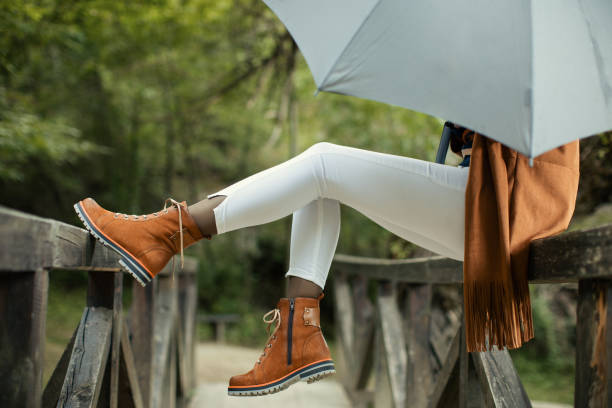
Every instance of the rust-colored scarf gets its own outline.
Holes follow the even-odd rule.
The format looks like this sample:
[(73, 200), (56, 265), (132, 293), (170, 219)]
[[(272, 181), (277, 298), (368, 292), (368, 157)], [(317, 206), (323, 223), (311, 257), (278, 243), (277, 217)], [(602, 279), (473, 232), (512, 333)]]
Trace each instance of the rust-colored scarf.
[(546, 237), (564, 231), (568, 226), (575, 207), (579, 175), (579, 141), (574, 141), (536, 157), (531, 168), (527, 157), (483, 135), (475, 133), (466, 192), (464, 274), (464, 298), (467, 351), (484, 351), (494, 345), (500, 347), (517, 348), (534, 336), (527, 276), (529, 244), (531, 240)]

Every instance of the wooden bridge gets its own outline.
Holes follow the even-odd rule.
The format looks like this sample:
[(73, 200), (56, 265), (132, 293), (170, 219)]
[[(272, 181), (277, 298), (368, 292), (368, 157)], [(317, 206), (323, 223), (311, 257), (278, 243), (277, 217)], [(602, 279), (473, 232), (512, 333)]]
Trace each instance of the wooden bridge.
[[(166, 270), (146, 288), (134, 284), (132, 307), (124, 314), (122, 302), (123, 282), (115, 254), (95, 242), (85, 230), (59, 222), (0, 207), (0, 407), (185, 407), (194, 391), (194, 346), (197, 292), (196, 278), (197, 262), (186, 259), (185, 269), (173, 281)], [(433, 285), (454, 285), (460, 289), (462, 281), (462, 263), (439, 257), (395, 261), (355, 257), (337, 254), (332, 265), (333, 287), (336, 303), (341, 377), (345, 378), (343, 386), (353, 406), (434, 407), (530, 407), (529, 401), (507, 351), (466, 354), (461, 314), (450, 312), (441, 315), (432, 299)], [(570, 233), (532, 243), (530, 263), (530, 283), (579, 282), (576, 364), (576, 407), (612, 407), (612, 335), (608, 330), (612, 304), (612, 225), (590, 230)], [(54, 269), (72, 269), (88, 272), (88, 291), (81, 320), (44, 390), (42, 386), (42, 372), (48, 283)]]
[[(420, 408), (453, 407), (532, 407), (507, 350), (466, 353), (462, 312), (441, 314), (432, 301), (433, 285), (455, 285), (460, 294), (462, 282), (462, 263), (442, 257), (401, 260), (374, 259), (336, 254), (332, 265), (336, 306), (336, 323), (344, 372), (350, 374), (343, 385), (354, 407), (381, 406)], [(578, 282), (575, 389), (575, 408), (612, 407), (612, 224), (595, 229), (572, 232), (533, 242), (530, 251), (529, 276), (530, 284)]]
[[(59, 222), (0, 207), (0, 407), (170, 407), (185, 407), (194, 387), (194, 345), (197, 298), (196, 272), (197, 262), (186, 257), (183, 272), (178, 267), (174, 281), (170, 276), (168, 267), (148, 286), (133, 285), (132, 306), (128, 313), (124, 313), (122, 305), (123, 289), (123, 274), (118, 268), (116, 255), (95, 241), (86, 230)], [(42, 380), (48, 282), (55, 269), (88, 271), (88, 288), (81, 320), (44, 390)]]

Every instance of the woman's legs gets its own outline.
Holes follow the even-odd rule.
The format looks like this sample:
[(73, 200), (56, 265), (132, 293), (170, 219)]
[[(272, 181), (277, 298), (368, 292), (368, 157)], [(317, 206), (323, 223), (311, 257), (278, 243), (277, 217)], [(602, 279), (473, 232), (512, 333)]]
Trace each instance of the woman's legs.
[(287, 297), (318, 297), (322, 290), (328, 272), (336, 249), (340, 230), (340, 204), (336, 199), (320, 198), (311, 202), (293, 213), (292, 222), (290, 250), (289, 269), (286, 275), (289, 279), (287, 291)]
[(390, 231), (401, 237), (442, 255), (459, 260), (463, 260), (464, 224), (464, 197), (469, 169), (443, 165), (407, 157), (376, 152), (323, 142), (316, 144), (289, 160), (248, 177), (213, 194), (208, 195), (209, 199), (222, 195), (227, 196), (213, 209), (217, 232), (222, 233), (237, 229), (270, 222), (294, 213), (291, 246), (290, 268), (287, 275), (303, 278), (323, 288), (337, 243), (340, 221), (339, 203), (349, 205)]

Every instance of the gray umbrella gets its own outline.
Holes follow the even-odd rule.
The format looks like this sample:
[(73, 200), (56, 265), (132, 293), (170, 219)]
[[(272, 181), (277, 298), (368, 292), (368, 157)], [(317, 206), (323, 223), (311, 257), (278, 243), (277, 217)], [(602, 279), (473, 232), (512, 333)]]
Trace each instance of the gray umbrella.
[(612, 0), (281, 0), (264, 0), (283, 22), (296, 41), (310, 68), (318, 90), (351, 95), (384, 102), (445, 118), (486, 135), (528, 156), (532, 157), (576, 139), (612, 129)]

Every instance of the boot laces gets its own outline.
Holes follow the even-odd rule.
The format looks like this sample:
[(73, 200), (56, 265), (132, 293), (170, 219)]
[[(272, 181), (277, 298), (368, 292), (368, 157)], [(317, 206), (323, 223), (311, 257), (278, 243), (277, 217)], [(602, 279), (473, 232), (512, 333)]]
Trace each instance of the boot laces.
[[(184, 248), (183, 239), (182, 213), (181, 207), (185, 208), (183, 204), (177, 201), (172, 198), (167, 198), (165, 201), (163, 211), (167, 214), (168, 212), (167, 207), (169, 202), (171, 207), (174, 206), (178, 209), (179, 226), (180, 248), (181, 270), (183, 270), (184, 264), (184, 257), (183, 252)], [(174, 282), (175, 264), (174, 257), (172, 257), (172, 279)]]
[[(267, 332), (269, 335), (266, 346), (264, 347), (264, 351), (256, 363), (261, 364), (261, 358), (266, 356), (266, 351), (265, 353), (266, 348), (271, 348), (271, 344), (270, 340), (276, 338), (276, 332), (281, 324), (281, 314), (279, 309), (275, 308), (267, 312), (263, 317), (263, 321), (268, 324), (267, 328)], [(270, 327), (275, 324), (274, 330), (270, 335)]]
[[(184, 245), (183, 233), (182, 214), (181, 207), (186, 210), (186, 206), (172, 198), (167, 198), (164, 203), (164, 207), (161, 211), (152, 213), (152, 216), (157, 217), (159, 212), (163, 211), (166, 215), (169, 212), (168, 207), (168, 203), (170, 203), (170, 207), (176, 207), (178, 211), (179, 225), (180, 247), (181, 271), (184, 267), (184, 253), (183, 255)], [(133, 220), (138, 220), (140, 216), (145, 220), (147, 219), (147, 215), (130, 215), (118, 212), (115, 212), (115, 219), (122, 216), (125, 220), (129, 220), (131, 216)], [(174, 257), (172, 257), (172, 280), (174, 281), (175, 268), (175, 264)], [(149, 218), (151, 215), (149, 213)]]

